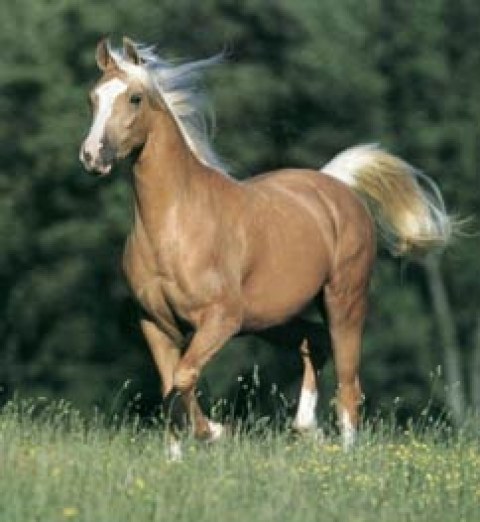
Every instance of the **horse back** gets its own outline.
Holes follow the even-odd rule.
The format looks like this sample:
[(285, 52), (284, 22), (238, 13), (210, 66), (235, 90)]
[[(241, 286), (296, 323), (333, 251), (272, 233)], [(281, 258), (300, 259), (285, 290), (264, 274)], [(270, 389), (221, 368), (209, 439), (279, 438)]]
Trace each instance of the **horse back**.
[(250, 265), (244, 285), (248, 323), (260, 328), (283, 321), (297, 314), (315, 298), (326, 284), (339, 278), (345, 287), (363, 286), (368, 279), (375, 249), (373, 223), (365, 206), (355, 193), (346, 185), (339, 181), (312, 170), (291, 169), (268, 173), (250, 179), (245, 185), (251, 192), (247, 233)]

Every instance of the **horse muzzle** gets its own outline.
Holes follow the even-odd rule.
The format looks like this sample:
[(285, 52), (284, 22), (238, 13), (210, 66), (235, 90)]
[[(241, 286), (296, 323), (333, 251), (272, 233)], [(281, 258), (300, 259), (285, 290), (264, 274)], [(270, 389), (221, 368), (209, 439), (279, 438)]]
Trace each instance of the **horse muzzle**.
[(99, 152), (95, 154), (90, 151), (87, 141), (84, 141), (80, 150), (79, 158), (86, 171), (92, 173), (95, 171), (102, 176), (109, 174), (112, 168), (115, 157), (115, 152), (112, 147), (103, 145)]

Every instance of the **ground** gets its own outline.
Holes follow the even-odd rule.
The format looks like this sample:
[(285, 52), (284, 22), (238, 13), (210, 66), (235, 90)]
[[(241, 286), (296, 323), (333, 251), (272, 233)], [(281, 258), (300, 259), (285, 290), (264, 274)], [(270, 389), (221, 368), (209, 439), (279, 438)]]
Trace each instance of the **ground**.
[(328, 435), (323, 445), (313, 438), (294, 438), (287, 431), (260, 430), (256, 433), (234, 435), (216, 445), (207, 447), (190, 439), (185, 440), (185, 455), (182, 462), (170, 462), (165, 459), (162, 426), (142, 428), (134, 421), (124, 422), (116, 427), (107, 427), (100, 417), (87, 421), (65, 404), (50, 406), (39, 412), (38, 404), (9, 404), (0, 415), (0, 520), (12, 522), (72, 520), (101, 522), (144, 521), (230, 521), (359, 521), (475, 521), (480, 519), (480, 450), (478, 440), (478, 418), (456, 431), (431, 420), (404, 430), (380, 421), (365, 425), (357, 447), (347, 454), (341, 450), (335, 433)]

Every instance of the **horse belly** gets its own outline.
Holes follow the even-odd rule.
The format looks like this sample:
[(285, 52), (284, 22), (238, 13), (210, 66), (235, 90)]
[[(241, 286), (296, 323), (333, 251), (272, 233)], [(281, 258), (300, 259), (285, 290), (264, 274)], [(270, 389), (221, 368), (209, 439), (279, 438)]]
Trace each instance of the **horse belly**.
[(298, 251), (290, 248), (288, 256), (278, 254), (272, 259), (257, 266), (245, 282), (243, 290), (244, 300), (244, 321), (246, 329), (261, 329), (280, 324), (301, 312), (318, 294), (328, 277), (329, 265), (328, 257), (318, 244), (318, 249), (312, 249), (312, 242), (309, 242), (309, 248)]

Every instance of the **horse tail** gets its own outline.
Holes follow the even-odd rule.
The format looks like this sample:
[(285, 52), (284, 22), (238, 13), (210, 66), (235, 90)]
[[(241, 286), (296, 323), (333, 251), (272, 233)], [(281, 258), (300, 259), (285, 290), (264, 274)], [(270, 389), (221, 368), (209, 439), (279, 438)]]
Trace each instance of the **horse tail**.
[(443, 249), (449, 242), (452, 235), (452, 220), (446, 212), (442, 196), (435, 182), (401, 159), (383, 150), (377, 145), (358, 145), (341, 152), (322, 168), (321, 172), (343, 181), (353, 189), (367, 205), (388, 248), (393, 255), (422, 255), (433, 249)]

